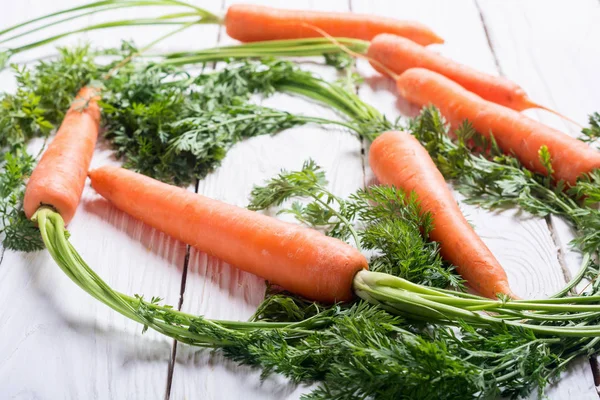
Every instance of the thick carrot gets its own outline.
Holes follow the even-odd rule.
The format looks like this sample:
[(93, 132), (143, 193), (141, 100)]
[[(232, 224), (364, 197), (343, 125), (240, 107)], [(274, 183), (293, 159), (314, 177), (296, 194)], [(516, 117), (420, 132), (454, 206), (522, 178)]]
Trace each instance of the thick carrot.
[(398, 187), (408, 192), (414, 191), (418, 197), (422, 211), (431, 213), (434, 226), (430, 238), (440, 243), (441, 255), (447, 260), (456, 266), (457, 270), (471, 287), (486, 297), (495, 298), (497, 294), (504, 294), (515, 297), (510, 288), (505, 271), (493, 255), (466, 220), (458, 206), (443, 177), (431, 159), (427, 151), (414, 137), (404, 132), (391, 131), (382, 134), (371, 144), (369, 155), (370, 166), (381, 183)]
[(466, 120), (470, 121), (475, 129), (482, 134), (488, 136), (492, 133), (500, 148), (508, 154), (513, 154), (528, 168), (540, 174), (547, 174), (547, 170), (539, 156), (539, 149), (545, 145), (549, 151), (554, 172), (553, 178), (574, 184), (578, 177), (600, 167), (600, 153), (582, 142), (564, 133), (536, 121), (513, 110), (485, 100), (442, 75), (425, 69), (415, 68), (405, 71), (396, 81), (400, 94), (411, 102), (423, 106), (431, 104), (437, 107), (446, 119), (455, 126)]
[(314, 300), (326, 302), (345, 301), (352, 299), (352, 284), (354, 276), (357, 272), (368, 267), (365, 257), (357, 250), (344, 242), (308, 228), (286, 222), (193, 193), (183, 189), (165, 184), (148, 177), (118, 167), (103, 167), (90, 172), (93, 188), (118, 208), (149, 225), (177, 239), (246, 271), (262, 277), (290, 291)]
[(520, 111), (531, 108), (541, 108), (577, 124), (577, 123), (555, 111), (534, 102), (529, 98), (524, 89), (515, 83), (503, 77), (490, 75), (454, 61), (403, 37), (391, 34), (380, 34), (373, 39), (369, 47), (367, 55), (373, 67), (382, 74), (388, 74), (390, 70), (399, 75), (411, 68), (424, 68), (438, 73), (447, 77), (456, 82), (468, 90), (487, 100), (515, 110)]
[(41, 205), (48, 205), (54, 207), (67, 223), (72, 219), (78, 206), (98, 135), (100, 118), (100, 110), (97, 102), (99, 98), (99, 90), (93, 87), (84, 87), (79, 92), (70, 107), (55, 137), (44, 153), (40, 161), (32, 173), (27, 185), (24, 200), (24, 211), (29, 219)]
[(391, 33), (405, 37), (419, 44), (426, 45), (437, 43), (443, 43), (443, 40), (430, 29), (424, 25), (413, 21), (403, 21), (384, 17), (351, 13), (293, 10), (288, 10), (252, 5), (233, 5), (228, 8), (225, 20), (226, 31), (229, 36), (242, 42), (317, 37), (322, 36), (309, 26), (319, 28), (333, 36), (370, 40), (380, 33)]

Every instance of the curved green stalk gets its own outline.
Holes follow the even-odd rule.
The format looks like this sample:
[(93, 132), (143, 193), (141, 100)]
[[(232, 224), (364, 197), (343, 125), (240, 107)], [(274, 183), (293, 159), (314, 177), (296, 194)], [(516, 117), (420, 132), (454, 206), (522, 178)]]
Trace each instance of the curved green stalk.
[[(256, 42), (230, 46), (224, 46), (212, 48), (191, 52), (181, 52), (162, 54), (157, 54), (166, 59), (159, 64), (164, 65), (185, 65), (234, 58), (271, 57), (275, 56), (280, 57), (306, 57), (334, 53), (341, 53), (340, 48), (326, 39), (322, 38), (312, 38), (310, 39), (299, 39), (266, 41)], [(365, 53), (368, 47), (368, 42), (356, 39), (339, 38), (338, 40), (347, 47), (358, 53)]]
[[(206, 324), (213, 329), (221, 330), (272, 329), (285, 329), (300, 334), (308, 332), (303, 328), (311, 329), (311, 319), (295, 323), (212, 321), (178, 311), (166, 306), (159, 306), (155, 298), (149, 302), (138, 296), (132, 297), (115, 291), (98, 276), (84, 261), (66, 238), (64, 224), (61, 216), (49, 207), (41, 207), (32, 219), (38, 223), (43, 240), (51, 255), (66, 275), (85, 291), (114, 310), (135, 321), (166, 335), (191, 344), (202, 346), (227, 346), (227, 342), (207, 334), (202, 334), (194, 327), (198, 324)], [(477, 305), (484, 302), (497, 304), (493, 311), (501, 314), (504, 309), (509, 310), (513, 307), (524, 307), (531, 311), (548, 310), (564, 312), (566, 304), (539, 303), (533, 300), (527, 302), (495, 301), (487, 299), (469, 299), (451, 296), (441, 292), (439, 296), (426, 294), (438, 290), (413, 284), (403, 279), (380, 273), (360, 271), (354, 279), (353, 287), (357, 295), (370, 302), (378, 304), (395, 313), (421, 319), (428, 322), (446, 324), (459, 324), (463, 321), (489, 329), (493, 329), (511, 326), (530, 330), (539, 334), (560, 337), (600, 337), (600, 326), (581, 324), (574, 326), (559, 326), (504, 319), (492, 314), (471, 311), (465, 306), (469, 304)], [(600, 310), (600, 304), (587, 306)], [(582, 306), (570, 305), (575, 309)]]
[[(356, 276), (353, 283), (354, 290), (357, 295), (367, 301), (377, 303), (394, 313), (401, 314), (409, 313), (412, 317), (416, 316), (427, 322), (456, 324), (462, 321), (486, 328), (502, 327), (507, 325), (530, 330), (538, 334), (554, 336), (579, 337), (595, 337), (600, 336), (600, 325), (557, 326), (546, 324), (552, 321), (562, 321), (562, 318), (554, 319), (554, 315), (550, 315), (545, 320), (542, 314), (536, 314), (534, 320), (546, 323), (538, 324), (533, 321), (516, 320), (504, 318), (505, 315), (514, 315), (513, 310), (544, 311), (550, 311), (560, 313), (586, 311), (595, 311), (586, 317), (595, 317), (600, 310), (600, 305), (595, 304), (579, 305), (575, 303), (596, 301), (593, 297), (590, 301), (584, 297), (573, 297), (562, 299), (514, 301), (492, 300), (480, 297), (467, 298), (458, 296), (453, 296), (444, 291), (433, 288), (421, 287), (398, 277), (369, 271), (360, 271)], [(495, 314), (482, 313), (471, 309), (483, 306), (492, 310)], [(570, 301), (571, 304), (561, 304)]]
[(558, 292), (552, 295), (551, 298), (560, 298), (566, 295), (582, 281), (588, 271), (590, 265), (592, 260), (590, 253), (584, 253), (581, 264), (577, 274), (567, 283), (567, 285)]
[[(135, 0), (137, 1), (121, 2), (112, 3), (101, 9), (95, 9), (54, 21), (31, 29), (0, 40), (0, 44), (25, 36), (62, 23), (78, 19), (87, 16), (95, 14), (99, 12), (108, 11), (135, 6), (152, 5), (156, 5), (156, 1), (151, 1)], [(198, 15), (194, 12), (188, 12), (187, 15)], [(11, 31), (10, 30), (4, 32)]]
[[(191, 315), (174, 309), (168, 306), (160, 306), (155, 299), (149, 302), (140, 297), (132, 297), (115, 291), (106, 283), (88, 266), (66, 238), (65, 233), (64, 222), (61, 216), (51, 208), (42, 206), (31, 219), (38, 223), (43, 240), (52, 257), (67, 276), (81, 288), (93, 297), (126, 317), (153, 329), (165, 335), (186, 343), (205, 347), (224, 346), (228, 345), (217, 336), (218, 331), (257, 329), (287, 329), (296, 333), (302, 333), (305, 327), (309, 327), (312, 321), (306, 320), (299, 323), (242, 322), (230, 321), (214, 321)], [(212, 335), (202, 334), (197, 331), (201, 328), (211, 328), (217, 331)]]

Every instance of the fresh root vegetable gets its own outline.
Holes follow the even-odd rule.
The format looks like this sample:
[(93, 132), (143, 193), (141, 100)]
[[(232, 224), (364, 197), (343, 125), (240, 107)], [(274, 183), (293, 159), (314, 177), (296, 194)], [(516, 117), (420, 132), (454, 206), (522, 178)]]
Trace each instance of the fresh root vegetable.
[(80, 90), (70, 107), (55, 137), (44, 153), (39, 163), (33, 171), (26, 188), (24, 200), (24, 211), (29, 219), (42, 206), (51, 206), (59, 212), (67, 224), (73, 217), (82, 193), (98, 135), (100, 119), (100, 109), (98, 104), (100, 89), (93, 86), (86, 86)]
[[(457, 126), (467, 119), (475, 130), (488, 137), (492, 134), (499, 147), (507, 154), (513, 154), (527, 168), (537, 173), (551, 176), (556, 180), (574, 184), (579, 177), (600, 167), (600, 153), (585, 143), (555, 129), (549, 127), (509, 108), (488, 101), (473, 93), (441, 74), (422, 68), (411, 68), (399, 76), (396, 82), (399, 93), (409, 101), (420, 106), (434, 105), (453, 126)], [(540, 152), (546, 148), (549, 159), (545, 161)]]
[(370, 15), (339, 12), (331, 12), (281, 9), (254, 5), (240, 5), (229, 6), (225, 19), (225, 27), (229, 36), (243, 42), (249, 42), (267, 40), (292, 39), (319, 37), (319, 33), (305, 25), (309, 25), (321, 29), (333, 36), (369, 40), (381, 33), (392, 33), (406, 38), (423, 45), (438, 43), (443, 43), (443, 39), (426, 26), (415, 21), (402, 21), (390, 18)]
[(503, 77), (490, 75), (454, 61), (403, 37), (386, 33), (375, 36), (371, 42), (367, 54), (372, 66), (381, 73), (388, 75), (390, 70), (399, 75), (411, 68), (424, 68), (438, 73), (454, 81), (470, 91), (491, 102), (499, 104), (517, 111), (533, 108), (542, 108), (579, 125), (575, 122), (557, 112), (532, 101), (521, 87), (515, 83)]
[(366, 259), (359, 251), (342, 241), (326, 236), (315, 230), (282, 221), (238, 207), (217, 201), (127, 170), (115, 167), (102, 167), (89, 173), (94, 189), (119, 209), (155, 228), (202, 251), (221, 259), (241, 269), (262, 277), (290, 291), (314, 300), (326, 302), (347, 301), (353, 297), (351, 289), (352, 281), (357, 271), (368, 268)]
[(445, 181), (426, 150), (414, 137), (405, 132), (390, 131), (382, 134), (371, 144), (369, 155), (370, 166), (381, 183), (401, 188), (408, 192), (414, 191), (418, 197), (423, 212), (429, 212), (433, 219), (433, 229), (429, 237), (440, 243), (441, 256), (456, 266), (457, 270), (472, 288), (486, 297), (495, 298), (500, 294), (516, 298), (510, 289), (505, 271), (487, 247), (475, 232), (463, 215)]

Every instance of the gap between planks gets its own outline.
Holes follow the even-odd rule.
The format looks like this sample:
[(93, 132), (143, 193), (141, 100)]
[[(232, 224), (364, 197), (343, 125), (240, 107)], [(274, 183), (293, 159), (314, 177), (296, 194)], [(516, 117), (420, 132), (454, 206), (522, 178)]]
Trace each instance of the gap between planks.
[[(166, 400), (170, 400), (171, 396), (177, 354), (178, 344), (178, 340), (173, 340), (172, 350), (168, 366), (168, 370), (167, 381), (164, 399)], [(180, 294), (178, 306), (178, 310), (181, 310), (184, 303), (187, 276), (191, 249), (189, 245), (186, 248), (186, 254), (182, 274)], [(367, 161), (365, 156), (368, 143), (364, 139), (359, 139), (361, 144), (362, 181), (364, 188), (366, 185), (366, 163)], [(223, 28), (222, 25), (219, 29), (217, 37), (217, 45), (221, 42), (223, 35)], [(221, 0), (221, 10), (225, 12), (227, 0)], [(195, 193), (198, 193), (200, 180), (196, 180), (195, 189)], [(348, 0), (348, 10), (352, 13), (352, 0)], [(215, 69), (217, 62), (212, 63), (212, 67)], [(355, 88), (355, 92), (358, 93), (358, 84)]]
[[(170, 400), (171, 391), (172, 387), (174, 370), (176, 361), (178, 341), (174, 339), (173, 341), (172, 350), (168, 366), (168, 372), (165, 393), (164, 400)], [(181, 311), (183, 305), (187, 279), (187, 278), (191, 247), (190, 245), (186, 245), (186, 253), (182, 273), (180, 290), (178, 306), (178, 310)], [(223, 30), (223, 26), (221, 25), (218, 30), (216, 42), (217, 46), (220, 43)], [(198, 194), (200, 180), (196, 178), (194, 192)], [(221, 0), (220, 8), (221, 12), (225, 11), (226, 4), (226, 0)], [(215, 61), (211, 65), (213, 69), (217, 66)]]
[(486, 40), (492, 54), (496, 68), (498, 72), (501, 76), (505, 76), (500, 63), (493, 44), (491, 39), (484, 14), (479, 4), (479, 0), (473, 0), (479, 16), (486, 38)]
[[(174, 369), (176, 358), (177, 353), (178, 341), (174, 339), (173, 341), (171, 354), (170, 359), (168, 365), (168, 371), (165, 395), (165, 400), (169, 400), (171, 391)], [(180, 289), (179, 298), (177, 309), (181, 311), (183, 303), (186, 286), (191, 246), (186, 244), (186, 252), (183, 265)], [(198, 193), (199, 187), (199, 179), (196, 179), (195, 186), (195, 193)], [(219, 40), (220, 30), (219, 31), (217, 41)]]
[[(366, 188), (368, 182), (366, 181), (367, 173), (367, 164), (368, 162), (367, 151), (369, 147), (369, 144), (367, 140), (363, 138), (360, 138), (361, 146), (361, 162), (362, 166), (363, 184), (363, 188)], [(349, 12), (353, 12), (352, 0), (348, 0), (348, 8)], [(355, 93), (359, 95), (359, 86), (357, 83), (355, 86)], [(353, 72), (358, 73), (356, 69), (356, 65), (351, 68), (353, 68)]]
[[(549, 215), (544, 218), (557, 252), (557, 260), (560, 266), (566, 283), (568, 283), (572, 278), (571, 274), (567, 267), (565, 256), (562, 245), (560, 241), (551, 215)], [(473, 0), (478, 12), (486, 37), (487, 42), (494, 59), (495, 64), (499, 74), (505, 78), (505, 74), (500, 63), (493, 43), (490, 36), (485, 15), (479, 3), (480, 0)], [(599, 388), (600, 384), (600, 370), (598, 360), (594, 357), (589, 357), (588, 359), (594, 381), (596, 388), (596, 393), (600, 396), (600, 392)], [(571, 292), (575, 294), (575, 288), (573, 288)], [(600, 0), (597, 1), (600, 5)]]

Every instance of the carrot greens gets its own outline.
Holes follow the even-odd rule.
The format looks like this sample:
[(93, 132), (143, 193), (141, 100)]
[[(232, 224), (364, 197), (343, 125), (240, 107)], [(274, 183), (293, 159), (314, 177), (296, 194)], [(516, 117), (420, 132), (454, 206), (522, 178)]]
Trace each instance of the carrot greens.
[(579, 139), (585, 142), (592, 144), (596, 143), (600, 136), (600, 113), (596, 112), (589, 116), (589, 127), (581, 129), (583, 136)]
[[(187, 183), (216, 168), (230, 147), (244, 139), (309, 123), (340, 126), (369, 141), (384, 131), (404, 127), (425, 146), (444, 175), (474, 203), (491, 209), (514, 204), (538, 216), (562, 215), (581, 232), (575, 243), (584, 253), (581, 272), (559, 294), (547, 300), (490, 299), (445, 289), (463, 285), (451, 267), (441, 261), (437, 244), (428, 240), (431, 218), (420, 213), (417, 198), (396, 188), (375, 186), (343, 198), (330, 192), (324, 171), (311, 160), (298, 171), (286, 171), (253, 189), (249, 207), (258, 211), (277, 205), (303, 223), (342, 239), (353, 239), (358, 247), (371, 251), (370, 270), (357, 273), (352, 286), (358, 297), (352, 304), (327, 306), (272, 289), (250, 321), (220, 321), (192, 315), (162, 304), (160, 299), (117, 293), (87, 265), (69, 242), (62, 218), (50, 208), (41, 208), (35, 217), (42, 235), (19, 211), (24, 181), (36, 162), (25, 150), (28, 139), (47, 136), (57, 126), (78, 88), (100, 78), (116, 63), (137, 51), (131, 44), (101, 53), (113, 61), (100, 63), (88, 47), (62, 51), (56, 60), (38, 63), (34, 68), (17, 69), (17, 94), (3, 94), (0, 106), (0, 148), (5, 151), (0, 180), (0, 210), (5, 248), (35, 251), (43, 243), (65, 274), (90, 295), (134, 321), (184, 343), (220, 351), (233, 360), (260, 368), (264, 376), (277, 372), (296, 382), (320, 382), (318, 388), (305, 397), (314, 399), (381, 398), (490, 398), (500, 394), (514, 398), (545, 387), (574, 358), (600, 350), (600, 280), (593, 280), (584, 296), (563, 297), (586, 276), (597, 276), (600, 267), (591, 260), (600, 245), (600, 213), (587, 204), (600, 199), (600, 175), (594, 172), (569, 189), (524, 169), (514, 158), (499, 153), (493, 141), (483, 142), (467, 123), (457, 131), (457, 140), (450, 140), (443, 120), (435, 109), (428, 108), (407, 124), (389, 120), (347, 88), (353, 77), (347, 74), (344, 83), (330, 83), (288, 61), (273, 59), (230, 61), (215, 71), (191, 72), (183, 66), (222, 58), (265, 55), (275, 51), (266, 44), (172, 55), (168, 59), (133, 61), (104, 83), (102, 104), (106, 139), (128, 167), (168, 182)], [(288, 113), (252, 103), (253, 96), (267, 96), (280, 91), (300, 96), (335, 110), (342, 119), (332, 120)], [(328, 53), (328, 62), (343, 69), (349, 60), (328, 52), (325, 42), (306, 40), (288, 44), (289, 54), (300, 49)], [(490, 152), (474, 154), (471, 140)], [(595, 138), (597, 125), (592, 124), (586, 136)], [(547, 169), (553, 163), (540, 148)], [(107, 8), (119, 2), (103, 1)]]
[(12, 151), (4, 154), (4, 159), (0, 164), (0, 168), (3, 172), (0, 176), (0, 236), (4, 237), (2, 245), (6, 248), (25, 252), (40, 250), (44, 248), (38, 229), (24, 214), (21, 207), (25, 189), (24, 181), (32, 171), (35, 164), (34, 157), (27, 153), (23, 145), (16, 145)]
[(214, 72), (191, 74), (180, 68), (151, 63), (134, 64), (121, 70), (118, 76), (106, 83), (106, 91), (102, 100), (106, 136), (117, 148), (117, 154), (124, 158), (126, 167), (167, 182), (185, 184), (202, 177), (218, 166), (230, 147), (241, 140), (260, 135), (269, 135), (292, 127), (309, 123), (347, 125), (342, 122), (309, 116), (297, 115), (251, 103), (250, 99), (253, 94), (268, 96), (280, 89), (280, 85), (299, 80), (316, 79), (290, 62), (278, 60), (232, 62)]

